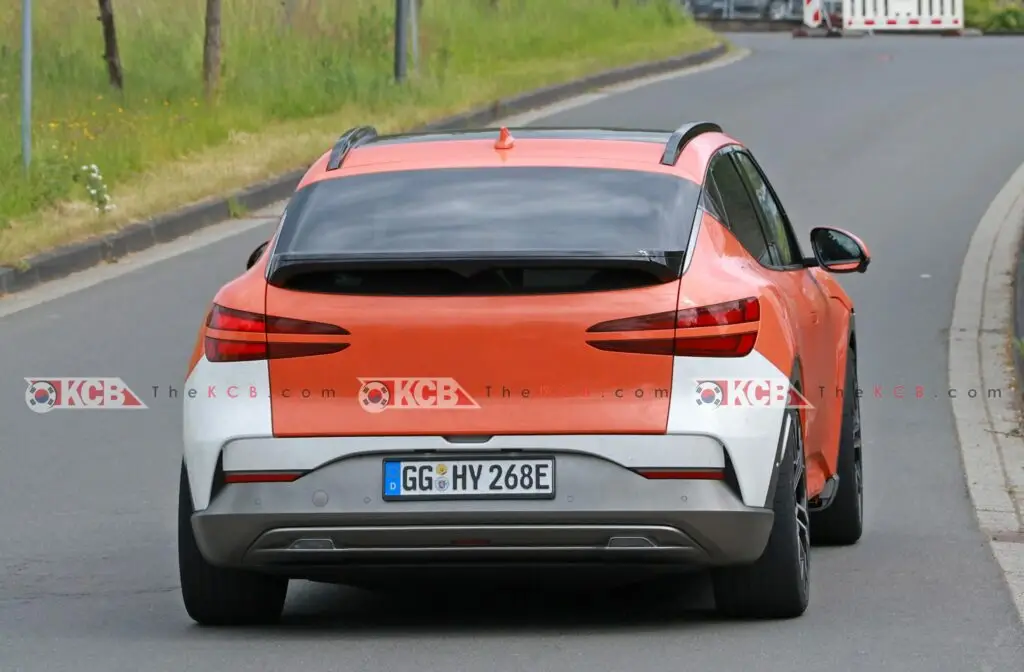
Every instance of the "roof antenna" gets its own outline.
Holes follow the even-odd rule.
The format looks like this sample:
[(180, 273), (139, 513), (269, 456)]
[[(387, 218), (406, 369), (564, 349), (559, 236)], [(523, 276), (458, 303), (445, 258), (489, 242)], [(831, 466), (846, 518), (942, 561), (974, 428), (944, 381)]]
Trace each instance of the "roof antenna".
[(499, 138), (495, 144), (494, 148), (497, 150), (506, 150), (514, 148), (514, 140), (508, 128), (504, 126), (500, 128), (500, 133)]

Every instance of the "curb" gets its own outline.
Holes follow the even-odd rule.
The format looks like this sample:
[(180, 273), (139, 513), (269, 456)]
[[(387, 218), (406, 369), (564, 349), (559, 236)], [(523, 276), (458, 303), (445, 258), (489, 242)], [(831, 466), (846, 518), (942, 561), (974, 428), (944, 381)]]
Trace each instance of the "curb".
[(792, 31), (792, 37), (797, 38), (856, 38), (866, 36), (862, 33), (846, 32), (836, 28), (830, 30), (826, 28), (816, 28), (812, 29), (805, 26), (801, 26)]
[(802, 19), (785, 19), (775, 20), (753, 19), (696, 18), (696, 23), (718, 33), (726, 32), (741, 33), (759, 33), (790, 32), (795, 28), (802, 25)]
[[(960, 391), (951, 403), (967, 487), (978, 523), (1005, 578), (1022, 621), (1024, 617), (1024, 442), (1021, 431), (1020, 412), (1020, 354), (1007, 339), (1021, 332), (1023, 271), (1019, 266), (1019, 252), (1024, 241), (1024, 163), (1006, 182), (977, 225), (965, 256), (958, 284), (949, 335), (949, 388)], [(1000, 390), (999, 395), (990, 395), (988, 390)]]
[[(140, 223), (131, 224), (115, 232), (43, 253), (28, 259), (24, 267), (0, 267), (0, 296), (16, 293), (122, 257), (182, 237), (232, 218), (230, 203), (236, 203), (250, 211), (261, 209), (290, 197), (308, 168), (303, 168), (251, 186), (223, 197), (213, 197)], [(561, 84), (546, 87), (497, 101), (488, 106), (451, 116), (411, 130), (415, 132), (455, 130), (486, 125), (496, 120), (547, 106), (592, 90), (646, 77), (706, 64), (723, 56), (730, 50), (724, 42), (705, 51), (613, 69)]]

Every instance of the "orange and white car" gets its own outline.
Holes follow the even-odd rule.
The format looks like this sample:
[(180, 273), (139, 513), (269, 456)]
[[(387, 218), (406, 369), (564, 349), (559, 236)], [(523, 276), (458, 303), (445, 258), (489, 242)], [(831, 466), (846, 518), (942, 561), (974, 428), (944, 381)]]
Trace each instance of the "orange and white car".
[(366, 126), (349, 131), (309, 169), (289, 203), (272, 239), (252, 252), (247, 271), (218, 290), (190, 361), (180, 491), (178, 561), (186, 611), (200, 624), (271, 622), (281, 616), (289, 578), (358, 583), (369, 573), (411, 577), (417, 568), (614, 566), (654, 572), (711, 568), (717, 608), (729, 616), (787, 618), (803, 614), (808, 604), (810, 543), (855, 544), (862, 531), (862, 467), (853, 303), (831, 274), (866, 271), (870, 253), (854, 235), (832, 228), (815, 228), (805, 257), (775, 192), (749, 151), (711, 122), (698, 122), (670, 132), (593, 129), (509, 129), (385, 136)]

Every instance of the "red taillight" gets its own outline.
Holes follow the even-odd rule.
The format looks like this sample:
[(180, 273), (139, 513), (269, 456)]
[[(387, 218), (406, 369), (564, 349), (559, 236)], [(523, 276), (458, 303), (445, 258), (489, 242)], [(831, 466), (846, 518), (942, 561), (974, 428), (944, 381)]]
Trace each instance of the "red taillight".
[(267, 345), (265, 341), (254, 342), (223, 340), (206, 335), (205, 344), (205, 353), (208, 360), (212, 362), (241, 361), (248, 361), (266, 359)]
[[(760, 317), (760, 306), (757, 297), (744, 299), (713, 305), (614, 320), (600, 323), (589, 328), (588, 333), (613, 333), (660, 330), (674, 330), (673, 335), (654, 338), (602, 340), (587, 341), (589, 345), (601, 350), (625, 353), (699, 357), (740, 357), (748, 355), (754, 349)], [(715, 327), (731, 327), (728, 333), (688, 336), (680, 330), (713, 328)]]
[(710, 306), (681, 310), (677, 312), (677, 328), (692, 328), (722, 326), (755, 322), (760, 320), (760, 306), (757, 298), (748, 298), (740, 300)]
[[(277, 336), (309, 336), (336, 337), (349, 335), (348, 331), (335, 325), (253, 313), (214, 305), (207, 319), (207, 332), (204, 343), (206, 358), (212, 362), (232, 362), (287, 358), (336, 353), (348, 347), (349, 343), (333, 341), (279, 340)], [(211, 334), (210, 330), (223, 333)]]
[(217, 330), (256, 333), (265, 333), (266, 329), (265, 315), (231, 309), (214, 304), (207, 318), (206, 324), (208, 328)]

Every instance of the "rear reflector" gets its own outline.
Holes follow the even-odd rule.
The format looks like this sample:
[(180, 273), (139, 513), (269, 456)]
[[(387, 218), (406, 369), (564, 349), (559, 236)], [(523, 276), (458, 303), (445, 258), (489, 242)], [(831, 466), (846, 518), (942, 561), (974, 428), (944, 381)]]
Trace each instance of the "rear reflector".
[[(206, 324), (207, 328), (204, 344), (206, 358), (212, 362), (234, 362), (289, 358), (329, 354), (344, 350), (350, 344), (334, 340), (338, 337), (350, 335), (348, 331), (335, 325), (253, 313), (214, 305), (208, 316)], [(325, 336), (329, 341), (279, 341), (274, 336)], [(210, 331), (225, 332), (213, 335)]]
[(225, 472), (225, 482), (228, 484), (251, 483), (270, 483), (291, 482), (296, 480), (302, 476), (303, 472), (268, 471), (264, 472)]
[[(613, 320), (596, 324), (588, 329), (588, 333), (613, 333), (660, 330), (674, 330), (674, 335), (670, 337), (604, 340), (592, 340), (587, 343), (600, 350), (628, 353), (699, 357), (744, 357), (752, 351), (756, 342), (760, 315), (759, 299), (752, 297), (745, 299), (707, 306)], [(730, 326), (729, 333), (688, 336), (681, 330), (714, 328)]]
[(725, 480), (725, 471), (718, 469), (639, 469), (635, 472), (648, 479), (655, 480)]

